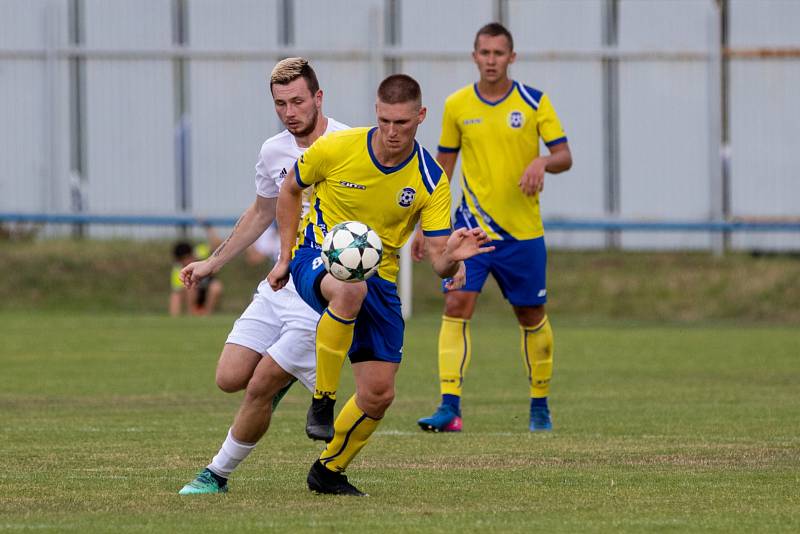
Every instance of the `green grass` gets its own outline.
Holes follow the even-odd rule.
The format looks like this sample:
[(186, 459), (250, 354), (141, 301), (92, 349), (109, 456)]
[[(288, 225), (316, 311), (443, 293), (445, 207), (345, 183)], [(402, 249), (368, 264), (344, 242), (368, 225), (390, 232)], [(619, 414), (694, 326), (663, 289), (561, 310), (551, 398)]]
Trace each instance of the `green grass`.
[[(436, 313), (422, 314), (409, 323), (396, 401), (373, 440), (349, 468), (351, 480), (372, 495), (367, 499), (312, 496), (304, 486), (305, 473), (320, 449), (302, 434), (308, 394), (297, 387), (285, 398), (264, 441), (233, 476), (229, 495), (181, 498), (175, 493), (216, 452), (241, 397), (216, 391), (213, 378), (217, 354), (234, 316), (172, 320), (156, 315), (70, 313), (22, 311), (0, 313), (3, 338), (0, 355), (0, 531), (222, 531), (551, 532), (666, 532), (799, 531), (800, 523), (800, 403), (798, 399), (800, 332), (791, 327), (567, 321), (552, 316), (556, 337), (556, 371), (552, 401), (555, 431), (545, 436), (527, 433), (527, 386), (518, 349), (518, 331), (509, 315), (482, 311), (473, 326), (474, 354), (464, 399), (465, 431), (459, 435), (429, 435), (416, 430), (415, 420), (435, 408), (438, 390), (435, 373)], [(348, 370), (343, 390), (353, 391)]]

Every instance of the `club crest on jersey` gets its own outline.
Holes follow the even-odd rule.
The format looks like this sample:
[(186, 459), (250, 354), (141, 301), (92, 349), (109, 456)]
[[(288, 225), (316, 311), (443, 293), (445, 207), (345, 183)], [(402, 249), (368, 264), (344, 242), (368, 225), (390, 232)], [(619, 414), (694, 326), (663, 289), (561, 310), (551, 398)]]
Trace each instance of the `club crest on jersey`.
[(512, 111), (508, 117), (508, 125), (512, 128), (516, 129), (521, 128), (524, 124), (524, 116), (522, 112), (518, 111)]
[(413, 203), (415, 198), (416, 193), (415, 189), (410, 187), (406, 187), (397, 193), (397, 201), (400, 206), (404, 208), (410, 207)]

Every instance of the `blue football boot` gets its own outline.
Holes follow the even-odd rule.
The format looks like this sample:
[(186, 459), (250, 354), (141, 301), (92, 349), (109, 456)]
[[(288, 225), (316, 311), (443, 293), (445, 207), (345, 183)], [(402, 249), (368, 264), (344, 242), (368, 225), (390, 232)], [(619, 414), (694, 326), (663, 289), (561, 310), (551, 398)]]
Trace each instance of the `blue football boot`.
[(460, 416), (451, 405), (443, 404), (438, 407), (436, 412), (432, 416), (424, 418), (418, 420), (418, 424), (422, 430), (433, 432), (460, 432), (462, 429), (462, 420)]

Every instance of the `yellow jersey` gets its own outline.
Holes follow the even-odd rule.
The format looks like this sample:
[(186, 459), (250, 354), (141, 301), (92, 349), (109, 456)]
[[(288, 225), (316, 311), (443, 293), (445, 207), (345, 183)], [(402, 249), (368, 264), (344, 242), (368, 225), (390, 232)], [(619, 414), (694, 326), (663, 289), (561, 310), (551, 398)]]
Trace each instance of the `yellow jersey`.
[(462, 152), (462, 202), (456, 212), (456, 226), (482, 227), (493, 240), (525, 240), (539, 237), (544, 234), (539, 207), (538, 195), (528, 196), (522, 193), (518, 184), (524, 170), (539, 154), (540, 137), (548, 148), (568, 141), (547, 94), (513, 80), (510, 91), (502, 98), (494, 102), (484, 99), (478, 92), (477, 84), (467, 86), (450, 95), (445, 102), (442, 130), (438, 150), (444, 153)]
[(394, 283), (399, 269), (398, 251), (406, 243), (419, 220), (425, 236), (449, 235), (451, 207), (449, 183), (443, 170), (432, 156), (415, 141), (412, 153), (405, 161), (393, 167), (385, 167), (376, 158), (371, 147), (372, 137), (377, 129), (364, 127), (333, 132), (316, 140), (297, 161), (294, 169), (297, 182), (303, 188), (314, 185), (309, 211), (305, 216), (299, 232), (297, 247), (320, 248), (325, 234), (335, 225), (348, 220), (360, 221), (371, 227), (382, 239), (383, 255), (377, 276)]

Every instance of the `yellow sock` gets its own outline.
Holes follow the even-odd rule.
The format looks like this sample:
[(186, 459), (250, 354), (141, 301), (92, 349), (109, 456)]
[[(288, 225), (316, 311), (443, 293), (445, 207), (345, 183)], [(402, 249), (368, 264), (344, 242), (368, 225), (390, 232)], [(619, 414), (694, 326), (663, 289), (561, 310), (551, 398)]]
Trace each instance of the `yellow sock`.
[(335, 434), (333, 439), (326, 447), (319, 459), (322, 464), (332, 471), (339, 472), (344, 471), (352, 460), (365, 445), (374, 431), (380, 423), (380, 419), (374, 419), (365, 414), (356, 404), (356, 397), (354, 394), (343, 407), (335, 421), (334, 426)]
[(439, 337), (438, 348), (438, 357), (441, 394), (461, 396), (464, 374), (465, 376), (471, 357), (471, 342), (469, 320), (465, 319), (443, 316)]
[(531, 327), (520, 327), (521, 333), (521, 350), (528, 374), (530, 386), (530, 397), (535, 398), (548, 397), (553, 365), (553, 333), (546, 315), (538, 325)]
[(316, 352), (317, 364), (316, 371), (315, 398), (320, 398), (324, 395), (335, 399), (340, 379), (341, 369), (349, 349), (352, 343), (355, 319), (348, 319), (340, 317), (328, 307), (323, 313), (317, 327), (316, 338)]

